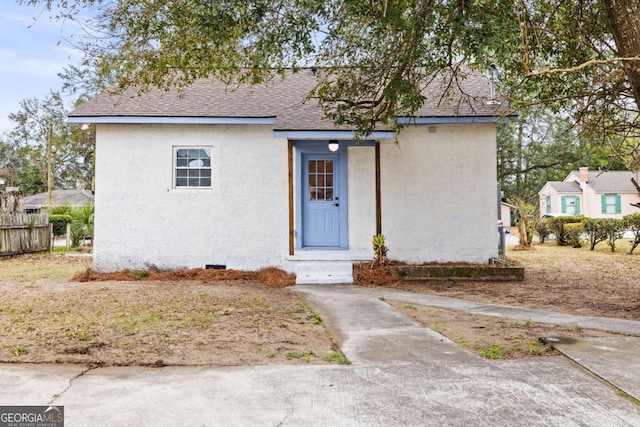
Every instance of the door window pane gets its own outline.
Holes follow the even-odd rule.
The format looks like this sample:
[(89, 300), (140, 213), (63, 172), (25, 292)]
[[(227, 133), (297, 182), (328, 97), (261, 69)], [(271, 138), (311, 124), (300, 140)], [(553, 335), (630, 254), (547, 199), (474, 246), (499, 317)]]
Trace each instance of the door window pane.
[(309, 201), (334, 201), (334, 175), (333, 177), (334, 164), (334, 160), (309, 160), (308, 163)]

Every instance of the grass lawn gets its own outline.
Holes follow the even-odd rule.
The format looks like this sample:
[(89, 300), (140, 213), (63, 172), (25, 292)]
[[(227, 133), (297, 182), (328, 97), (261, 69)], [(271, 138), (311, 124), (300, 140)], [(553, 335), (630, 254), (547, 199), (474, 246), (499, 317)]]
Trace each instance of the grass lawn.
[(0, 327), (3, 333), (0, 339), (0, 362), (79, 363), (102, 365), (248, 365), (263, 364), (336, 363), (345, 362), (318, 316), (286, 287), (245, 279), (243, 274), (236, 280), (228, 272), (225, 280), (204, 280), (195, 276), (190, 280), (157, 280), (69, 282), (72, 276), (86, 277), (91, 258), (41, 254), (0, 260)]

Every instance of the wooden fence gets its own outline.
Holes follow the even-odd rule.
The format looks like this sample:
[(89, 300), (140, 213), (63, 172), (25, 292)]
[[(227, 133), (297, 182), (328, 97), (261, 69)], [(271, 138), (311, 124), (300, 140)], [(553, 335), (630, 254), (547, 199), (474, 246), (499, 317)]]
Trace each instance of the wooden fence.
[(51, 243), (51, 231), (47, 214), (29, 214), (15, 213), (13, 214), (0, 214), (0, 256), (6, 256), (32, 252), (44, 251), (49, 250)]

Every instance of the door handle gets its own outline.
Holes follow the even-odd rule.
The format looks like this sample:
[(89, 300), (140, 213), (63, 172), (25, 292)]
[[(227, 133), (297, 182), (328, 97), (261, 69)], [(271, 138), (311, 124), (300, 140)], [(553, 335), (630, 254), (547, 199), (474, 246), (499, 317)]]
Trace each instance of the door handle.
[(337, 206), (335, 207), (339, 206), (339, 203), (335, 203), (334, 206)]

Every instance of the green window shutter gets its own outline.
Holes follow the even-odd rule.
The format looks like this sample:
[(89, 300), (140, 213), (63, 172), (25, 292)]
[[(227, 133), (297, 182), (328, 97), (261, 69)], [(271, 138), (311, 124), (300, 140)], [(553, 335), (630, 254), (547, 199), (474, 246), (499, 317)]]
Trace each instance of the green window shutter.
[(607, 202), (607, 198), (606, 194), (602, 194), (604, 195), (601, 195), (601, 209), (602, 214), (606, 214), (607, 212), (607, 205), (606, 207)]
[(579, 215), (581, 213), (580, 204), (580, 197), (576, 196), (574, 196), (575, 202), (575, 215)]
[(566, 212), (566, 196), (562, 196), (561, 199), (561, 213), (565, 214)]
[(615, 201), (616, 205), (615, 206), (615, 210), (616, 214), (620, 214), (621, 212), (621, 196), (618, 194), (614, 196), (616, 197)]

